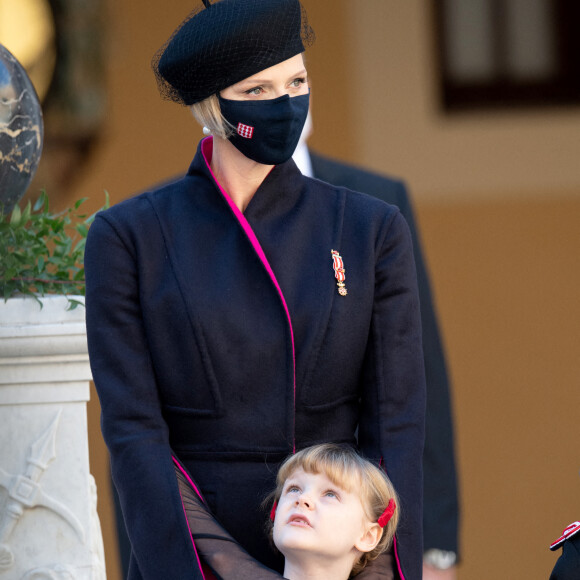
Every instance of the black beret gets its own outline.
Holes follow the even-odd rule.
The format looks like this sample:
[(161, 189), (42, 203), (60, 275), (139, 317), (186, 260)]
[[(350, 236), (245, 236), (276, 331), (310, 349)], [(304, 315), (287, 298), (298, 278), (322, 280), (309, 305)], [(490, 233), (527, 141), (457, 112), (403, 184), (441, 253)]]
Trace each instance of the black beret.
[(205, 8), (197, 9), (179, 26), (165, 45), (157, 52), (152, 63), (161, 95), (165, 98), (186, 105), (194, 104), (246, 78), (304, 51), (304, 46), (313, 43), (314, 35), (307, 22), (305, 11), (298, 0), (220, 0), (212, 3), (208, 0), (204, 0)]

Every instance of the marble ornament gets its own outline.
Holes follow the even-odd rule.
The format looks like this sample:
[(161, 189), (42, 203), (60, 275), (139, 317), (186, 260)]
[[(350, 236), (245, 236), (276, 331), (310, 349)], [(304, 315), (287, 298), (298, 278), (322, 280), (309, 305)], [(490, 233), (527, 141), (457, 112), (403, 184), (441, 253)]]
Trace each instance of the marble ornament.
[(43, 140), (43, 123), (41, 107), (35, 90), (25, 70), (17, 60), (4, 46), (0, 44), (0, 210), (8, 213), (25, 193), (36, 171), (41, 156)]

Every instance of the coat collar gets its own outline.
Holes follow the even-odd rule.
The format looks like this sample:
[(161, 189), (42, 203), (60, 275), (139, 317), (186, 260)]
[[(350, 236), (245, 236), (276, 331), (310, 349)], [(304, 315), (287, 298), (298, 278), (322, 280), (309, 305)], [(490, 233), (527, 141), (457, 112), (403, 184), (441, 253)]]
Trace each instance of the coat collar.
[[(284, 163), (274, 166), (257, 190), (244, 212), (244, 216), (251, 222), (262, 219), (280, 217), (294, 208), (303, 194), (305, 178), (300, 172), (292, 159)], [(221, 189), (210, 169), (213, 136), (202, 139), (198, 145), (196, 154), (186, 175), (193, 176), (202, 176), (213, 184), (218, 193)]]

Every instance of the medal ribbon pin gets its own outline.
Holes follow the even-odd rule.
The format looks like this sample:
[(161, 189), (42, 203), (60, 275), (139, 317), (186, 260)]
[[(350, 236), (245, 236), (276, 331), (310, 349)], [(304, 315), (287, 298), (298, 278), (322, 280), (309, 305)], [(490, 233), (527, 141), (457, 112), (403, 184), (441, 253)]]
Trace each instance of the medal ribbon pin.
[(347, 290), (345, 284), (345, 270), (343, 260), (338, 251), (331, 250), (331, 255), (333, 262), (333, 267), (335, 274), (335, 278), (337, 279), (338, 293), (342, 296), (347, 296)]

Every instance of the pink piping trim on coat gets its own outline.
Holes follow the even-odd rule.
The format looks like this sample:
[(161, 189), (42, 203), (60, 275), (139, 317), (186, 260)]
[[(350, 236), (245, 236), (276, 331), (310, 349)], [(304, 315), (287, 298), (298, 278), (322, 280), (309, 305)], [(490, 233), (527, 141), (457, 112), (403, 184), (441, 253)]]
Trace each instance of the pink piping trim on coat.
[(399, 557), (398, 552), (396, 536), (393, 539), (393, 543), (395, 559), (396, 561), (399, 574), (401, 580), (405, 580), (405, 578), (402, 571)]
[[(181, 501), (185, 519), (188, 529), (192, 544), (195, 554), (199, 569), (202, 576), (203, 580), (205, 580), (205, 576), (204, 574), (202, 565), (193, 539), (191, 530), (188, 519), (187, 520), (187, 515), (183, 499), (181, 495), (181, 491), (179, 491)], [(173, 458), (174, 462), (179, 466), (181, 472), (182, 470), (179, 464), (175, 460), (175, 458)], [(194, 487), (197, 493), (199, 493), (195, 487)], [(189, 482), (191, 480), (188, 478)]]
[[(401, 567), (400, 559), (398, 553), (396, 534), (393, 539), (393, 548), (396, 564), (397, 562), (397, 567), (401, 580), (405, 580)], [(385, 462), (382, 456), (379, 462), (379, 466), (382, 467), (388, 477), (388, 475)]]
[[(284, 308), (288, 321), (290, 329), (293, 361), (293, 385), (294, 407), (294, 417), (296, 410), (296, 367), (294, 337), (291, 319), (288, 307), (281, 289), (273, 271), (258, 240), (249, 223), (243, 214), (220, 184), (212, 170), (210, 165), (211, 155), (214, 149), (209, 150), (210, 145), (213, 143), (213, 137), (209, 136), (202, 140), (201, 150), (205, 161), (212, 176), (220, 191), (228, 203), (235, 216), (239, 222), (263, 264), (277, 290)], [(296, 449), (295, 440), (295, 429), (293, 435), (293, 454)]]
[(201, 493), (193, 481), (181, 465), (179, 461), (173, 456), (172, 457), (173, 461), (183, 475), (187, 480), (194, 490), (202, 502), (205, 503), (205, 501)]

